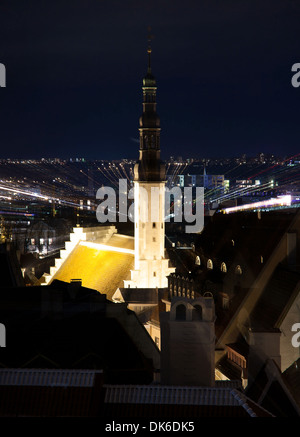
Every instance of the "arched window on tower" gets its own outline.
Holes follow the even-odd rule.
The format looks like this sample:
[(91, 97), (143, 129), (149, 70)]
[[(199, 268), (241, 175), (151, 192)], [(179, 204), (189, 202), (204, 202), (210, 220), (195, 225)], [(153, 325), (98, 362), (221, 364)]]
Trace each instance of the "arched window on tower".
[(201, 305), (196, 305), (198, 304), (194, 305), (194, 307), (192, 315), (192, 319), (195, 320), (202, 320), (202, 309)]
[(186, 320), (186, 309), (185, 305), (181, 304), (176, 307), (176, 320)]
[(199, 256), (196, 256), (195, 261), (195, 265), (201, 266), (199, 265), (201, 265), (201, 261)]
[(208, 269), (212, 270), (213, 268), (213, 263), (211, 259), (208, 259), (207, 264), (207, 269)]

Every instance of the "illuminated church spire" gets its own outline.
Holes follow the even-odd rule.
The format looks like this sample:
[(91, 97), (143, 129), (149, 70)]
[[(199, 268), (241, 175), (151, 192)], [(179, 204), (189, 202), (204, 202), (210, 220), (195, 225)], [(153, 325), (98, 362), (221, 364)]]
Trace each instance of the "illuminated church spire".
[(146, 76), (143, 79), (143, 112), (139, 120), (140, 144), (140, 149), (139, 160), (135, 168), (135, 181), (161, 181), (165, 180), (165, 168), (160, 159), (160, 120), (156, 110), (156, 94), (157, 88), (155, 78), (152, 73), (151, 62), (151, 55), (152, 51), (149, 38), (147, 51), (148, 55), (148, 67)]
[(152, 49), (148, 38), (148, 65), (147, 72), (143, 80), (142, 90), (143, 94), (143, 112), (139, 119), (140, 146), (139, 157), (134, 169), (134, 187), (135, 245), (135, 266), (131, 274), (131, 279), (123, 282), (125, 287), (151, 288), (162, 287), (167, 287), (167, 276), (176, 269), (169, 267), (169, 261), (165, 256), (165, 224), (164, 220), (165, 212), (165, 166), (160, 159), (160, 120), (156, 110), (156, 80), (152, 73), (151, 59)]

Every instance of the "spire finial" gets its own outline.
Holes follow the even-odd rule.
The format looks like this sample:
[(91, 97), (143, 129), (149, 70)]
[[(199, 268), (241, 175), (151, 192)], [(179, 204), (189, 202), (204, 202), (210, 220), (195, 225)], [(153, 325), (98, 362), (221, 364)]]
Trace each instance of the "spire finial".
[(148, 46), (147, 50), (148, 56), (148, 73), (151, 73), (151, 52), (152, 54), (151, 42), (153, 38), (153, 35), (151, 33), (151, 26), (148, 26)]

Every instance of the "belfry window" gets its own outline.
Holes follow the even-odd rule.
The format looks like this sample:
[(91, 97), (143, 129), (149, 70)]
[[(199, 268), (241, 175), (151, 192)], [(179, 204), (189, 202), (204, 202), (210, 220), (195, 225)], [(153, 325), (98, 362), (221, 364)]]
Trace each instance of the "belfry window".
[(208, 259), (207, 264), (207, 269), (208, 269), (212, 270), (213, 268), (213, 263), (211, 259)]

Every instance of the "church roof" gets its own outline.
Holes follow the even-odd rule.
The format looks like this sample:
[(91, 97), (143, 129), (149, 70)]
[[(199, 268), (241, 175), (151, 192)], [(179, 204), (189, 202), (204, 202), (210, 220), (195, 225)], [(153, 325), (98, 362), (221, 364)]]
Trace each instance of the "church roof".
[[(125, 280), (130, 278), (130, 271), (134, 266), (134, 255), (131, 253), (126, 253), (111, 250), (99, 249), (93, 246), (78, 245), (71, 253), (54, 276), (53, 280), (57, 279), (62, 281), (69, 282), (73, 279), (81, 279), (83, 286), (89, 288), (96, 290), (103, 294), (107, 295), (110, 300), (112, 296), (119, 287), (123, 287)], [(132, 240), (113, 236), (107, 245), (112, 245), (117, 248), (120, 242), (122, 250), (125, 246), (132, 247)]]

